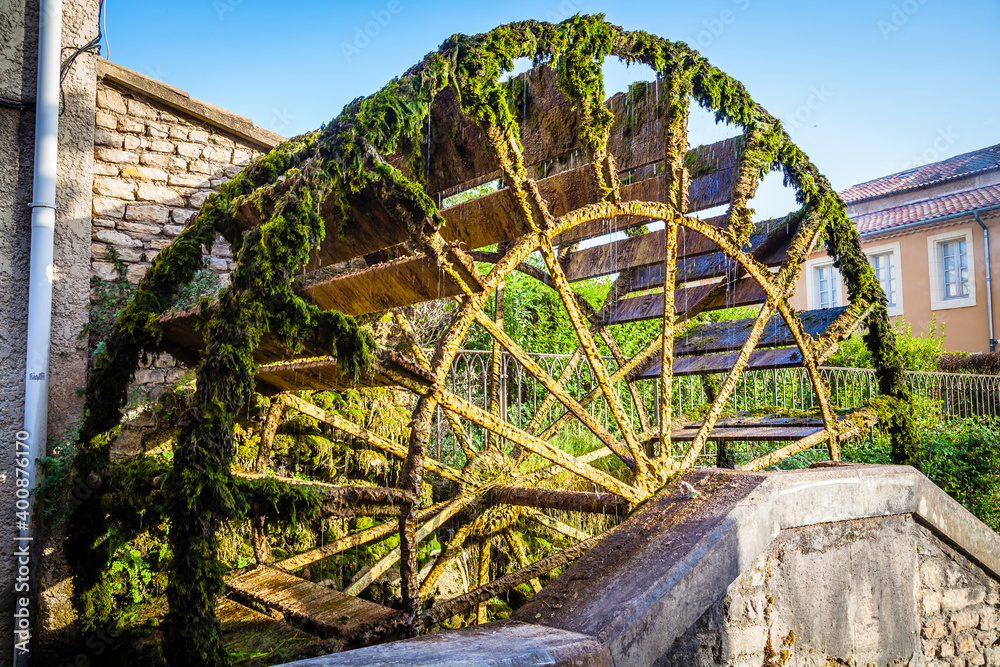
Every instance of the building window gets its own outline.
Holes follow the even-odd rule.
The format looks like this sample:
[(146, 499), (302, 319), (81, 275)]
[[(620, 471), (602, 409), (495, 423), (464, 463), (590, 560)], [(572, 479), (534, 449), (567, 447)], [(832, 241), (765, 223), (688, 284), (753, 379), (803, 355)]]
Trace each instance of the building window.
[(886, 295), (888, 306), (892, 307), (896, 305), (897, 299), (894, 253), (890, 252), (875, 254), (869, 257), (870, 262), (874, 269), (877, 279), (881, 285)]
[(895, 316), (903, 314), (904, 286), (902, 271), (901, 251), (899, 242), (893, 242), (882, 245), (864, 247), (863, 250), (887, 298), (888, 315)]
[(816, 272), (817, 300), (820, 308), (830, 308), (838, 305), (839, 285), (832, 265), (827, 265), (814, 268)]
[(968, 257), (967, 244), (963, 238), (939, 243), (942, 260), (942, 272), (941, 276), (944, 299), (957, 299), (969, 297)]
[(842, 290), (842, 280), (839, 270), (833, 266), (830, 256), (824, 255), (806, 261), (805, 268), (807, 309), (812, 310), (830, 308), (840, 306), (843, 301), (841, 294)]
[(928, 237), (928, 250), (931, 308), (935, 310), (976, 306), (976, 287), (972, 227), (962, 229), (952, 230)]

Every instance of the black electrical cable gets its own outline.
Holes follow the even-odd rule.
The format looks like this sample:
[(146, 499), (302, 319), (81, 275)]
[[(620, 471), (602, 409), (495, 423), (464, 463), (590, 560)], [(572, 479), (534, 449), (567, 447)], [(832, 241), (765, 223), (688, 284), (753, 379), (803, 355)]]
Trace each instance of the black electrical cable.
[[(99, 4), (98, 27), (98, 33), (96, 37), (83, 46), (78, 48), (65, 60), (60, 69), (60, 94), (62, 99), (62, 82), (72, 66), (73, 62), (83, 53), (88, 52), (100, 53), (100, 43), (103, 37), (102, 20), (104, 16), (105, 0), (100, 0)], [(31, 109), (35, 107), (35, 101), (21, 101), (0, 95), (0, 107), (20, 110)], [(62, 108), (59, 113), (62, 114)]]

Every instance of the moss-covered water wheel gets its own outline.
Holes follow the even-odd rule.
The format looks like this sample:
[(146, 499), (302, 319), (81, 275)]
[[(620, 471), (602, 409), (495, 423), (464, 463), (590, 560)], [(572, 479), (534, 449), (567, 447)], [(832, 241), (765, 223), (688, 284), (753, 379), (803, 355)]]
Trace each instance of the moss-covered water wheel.
[[(313, 558), (398, 531), (403, 610), (368, 624), (333, 622), (354, 643), (370, 642), (399, 627), (421, 628), (482, 605), (485, 600), (579, 556), (600, 538), (575, 532), (576, 545), (528, 565), (517, 534), (524, 518), (571, 532), (538, 508), (611, 513), (627, 511), (695, 461), (711, 439), (787, 442), (743, 465), (756, 470), (819, 443), (837, 460), (839, 442), (871, 425), (876, 414), (889, 424), (903, 460), (913, 447), (901, 366), (888, 323), (884, 296), (836, 193), (772, 117), (740, 85), (683, 44), (609, 25), (600, 17), (577, 16), (561, 24), (515, 23), (472, 37), (458, 35), (377, 93), (353, 102), (327, 126), (281, 145), (221, 188), (190, 227), (155, 259), (88, 381), (87, 410), (75, 463), (78, 478), (97, 490), (75, 508), (69, 545), (81, 631), (102, 627), (113, 614), (102, 574), (108, 567), (107, 519), (101, 510), (111, 439), (140, 355), (165, 350), (198, 365), (196, 406), (185, 416), (163, 492), (170, 511), (173, 556), (164, 649), (172, 664), (226, 664), (214, 607), (227, 586), (216, 553), (216, 529), (234, 514), (232, 426), (257, 389), (403, 461), (398, 489), (324, 489), (340, 511), (399, 516), (394, 520), (276, 565), (291, 572)], [(555, 290), (579, 340), (570, 365), (589, 364), (598, 386), (581, 398), (567, 390), (568, 373), (551, 377), (511, 338), (487, 305), (513, 270), (527, 273)], [(408, 444), (395, 444), (287, 392), (359, 385), (395, 385), (415, 394)], [(724, 405), (747, 368), (804, 365), (821, 409), (813, 419), (722, 418)], [(838, 419), (816, 367), (864, 319), (884, 396), (878, 405)], [(852, 304), (842, 309), (796, 313), (787, 304), (808, 252), (822, 239), (844, 276)], [(218, 233), (231, 243), (238, 259), (229, 284), (216, 302), (179, 316), (161, 317), (179, 287), (190, 281)], [(494, 339), (489, 402), (478, 406), (445, 388), (451, 363), (474, 326)], [(499, 411), (500, 354), (507, 353), (543, 387), (548, 396), (528, 424), (521, 428)], [(465, 595), (424, 608), (429, 581), (468, 539), (480, 543), (481, 585)], [(451, 324), (428, 356), (416, 345), (400, 307), (445, 296), (458, 300)], [(798, 196), (801, 209), (778, 222), (755, 223), (747, 206), (762, 176), (779, 169)], [(687, 111), (692, 100), (743, 131), (736, 139), (687, 152)], [(673, 409), (674, 376), (701, 373), (724, 375), (703, 415), (688, 419)], [(652, 67), (658, 78), (606, 103), (601, 68), (607, 56)], [(616, 323), (657, 318), (663, 326), (636, 356), (624, 357), (611, 334)], [(404, 343), (381, 351), (351, 316), (393, 310)], [(462, 469), (428, 456), (432, 420), (440, 408), (465, 458)], [(417, 578), (418, 542), (448, 520), (456, 530), (426, 578)], [(574, 422), (593, 434), (602, 446), (579, 457), (553, 446), (555, 435)], [(618, 275), (605, 304), (595, 309), (572, 290), (573, 281), (613, 273)], [(699, 313), (734, 305), (760, 305), (757, 316), (744, 321), (686, 327)], [(489, 582), (496, 539), (524, 566)], [(450, 496), (436, 505), (421, 507), (421, 489), (428, 478), (450, 481)], [(596, 488), (596, 492), (550, 488), (555, 470), (567, 471)], [(498, 191), (446, 208), (450, 195), (499, 179)], [(646, 379), (659, 383), (659, 402), (649, 410), (636, 395), (635, 383)], [(581, 250), (575, 243), (617, 230), (630, 231), (631, 238)], [(323, 268), (364, 256), (369, 268), (333, 277)], [(524, 76), (504, 80), (517, 58), (533, 58), (537, 68)], [(596, 421), (586, 408), (603, 402), (612, 417), (607, 426)], [(698, 219), (691, 213), (726, 203), (729, 210), (718, 218)], [(604, 456), (621, 461), (617, 476), (594, 462)], [(648, 221), (664, 221), (663, 231), (642, 233)], [(369, 579), (398, 558), (393, 555), (372, 568)], [(541, 266), (525, 261), (537, 252)]]

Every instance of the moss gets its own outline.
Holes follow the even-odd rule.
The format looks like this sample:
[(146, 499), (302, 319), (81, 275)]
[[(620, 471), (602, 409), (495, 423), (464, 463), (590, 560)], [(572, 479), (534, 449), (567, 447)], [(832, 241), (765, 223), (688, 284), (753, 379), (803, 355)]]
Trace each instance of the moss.
[[(78, 483), (95, 491), (75, 507), (67, 543), (80, 631), (87, 633), (104, 626), (115, 613), (104, 580), (110, 557), (109, 526), (100, 501), (109, 489), (110, 449), (130, 382), (142, 356), (158, 351), (162, 332), (159, 317), (203, 265), (203, 255), (219, 233), (231, 243), (238, 264), (203, 333), (207, 348), (198, 369), (195, 405), (187, 414), (173, 450), (173, 468), (161, 490), (169, 518), (175, 564), (167, 594), (171, 609), (165, 624), (165, 651), (171, 664), (227, 665), (213, 603), (222, 591), (224, 566), (218, 556), (217, 532), (222, 523), (240, 515), (245, 490), (231, 475), (236, 417), (253, 402), (255, 365), (252, 353), (267, 332), (295, 352), (317, 339), (354, 379), (371, 364), (374, 342), (351, 317), (317, 308), (295, 293), (293, 281), (329, 231), (344, 234), (350, 223), (349, 210), (372, 193), (390, 204), (421, 244), (430, 247), (424, 231), (427, 222), (444, 224), (436, 206), (420, 185), (428, 179), (421, 149), (430, 110), (436, 95), (448, 85), (457, 92), (465, 115), (491, 133), (500, 151), (520, 140), (509, 93), (497, 80), (521, 56), (556, 67), (558, 85), (580, 112), (580, 141), (595, 162), (604, 157), (613, 114), (605, 107), (601, 66), (607, 54), (649, 65), (668, 81), (670, 122), (685, 120), (688, 94), (723, 121), (744, 127), (742, 154), (745, 166), (738, 175), (727, 229), (734, 239), (745, 239), (753, 230), (745, 203), (763, 174), (781, 168), (787, 183), (796, 187), (803, 210), (826, 220), (826, 244), (846, 280), (851, 298), (877, 304), (867, 339), (887, 402), (884, 413), (902, 459), (907, 457), (913, 436), (901, 363), (886, 316), (885, 299), (835, 192), (771, 116), (752, 100), (744, 88), (685, 45), (612, 26), (599, 16), (575, 16), (557, 25), (529, 21), (509, 24), (475, 37), (457, 35), (373, 95), (353, 101), (329, 125), (283, 143), (226, 184), (208, 200), (192, 226), (159, 254), (121, 314), (88, 380), (84, 418), (74, 464)], [(399, 150), (410, 178), (381, 160)], [(602, 170), (595, 170), (599, 188), (611, 193)], [(248, 215), (259, 223), (245, 230)], [(678, 166), (684, 157), (671, 147)], [(332, 212), (324, 221), (319, 208)]]

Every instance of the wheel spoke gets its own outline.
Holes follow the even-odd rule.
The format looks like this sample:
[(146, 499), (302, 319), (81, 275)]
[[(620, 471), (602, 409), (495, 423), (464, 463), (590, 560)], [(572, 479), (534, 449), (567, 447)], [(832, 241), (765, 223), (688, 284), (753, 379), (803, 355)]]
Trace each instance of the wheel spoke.
[[(520, 533), (512, 530), (507, 530), (503, 535), (505, 540), (510, 548), (519, 568), (525, 568), (530, 565), (525, 544)], [(541, 592), (542, 587), (539, 580), (537, 577), (528, 580), (528, 582), (534, 594)]]
[[(325, 423), (372, 446), (398, 458), (405, 459), (407, 455), (406, 449), (401, 445), (386, 439), (363, 427), (333, 413), (328, 412), (319, 407), (292, 394), (284, 394), (283, 399), (287, 404), (300, 412)], [(451, 481), (461, 483), (468, 481), (460, 471), (429, 458), (421, 462), (422, 467)]]
[(579, 530), (540, 511), (536, 510), (531, 510), (528, 515), (538, 523), (567, 537), (580, 541), (584, 541), (592, 537), (588, 534)]
[[(479, 547), (478, 570), (478, 586), (483, 587), (491, 581), (489, 575), (492, 563), (491, 550), (492, 539), (488, 536), (484, 536), (481, 540)], [(483, 600), (477, 605), (476, 618), (476, 624), (484, 624), (488, 622), (487, 611), (487, 600)]]
[(762, 307), (733, 367), (720, 389), (695, 438), (681, 462), (681, 468), (689, 468), (693, 466), (723, 409), (749, 362), (750, 354), (755, 348), (775, 307), (770, 298)]
[[(401, 559), (402, 539), (400, 544), (372, 565), (369, 570), (355, 578), (344, 592), (348, 595), (356, 596)], [(415, 532), (415, 538), (414, 549), (435, 530), (445, 523), (450, 518), (476, 500), (474, 495), (466, 495), (450, 501), (445, 507), (432, 518), (424, 523)]]
[(430, 595), (441, 576), (469, 537), (472, 526), (472, 522), (461, 525), (446, 546), (441, 551), (430, 571), (421, 584), (420, 592), (421, 598), (426, 598)]
[(537, 380), (578, 419), (592, 431), (602, 443), (618, 455), (627, 465), (634, 466), (635, 464), (621, 449), (614, 437), (591, 415), (554, 379), (550, 376), (518, 345), (501, 329), (500, 329), (481, 312), (477, 316), (477, 320), (488, 332), (500, 344)]
[(622, 405), (589, 329), (558, 261), (550, 239), (546, 235), (541, 244), (542, 254), (579, 341), (590, 364), (601, 391), (611, 409), (612, 414), (621, 431), (629, 452), (635, 463), (637, 471), (641, 474), (647, 463), (645, 454), (640, 448), (631, 422)]

